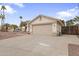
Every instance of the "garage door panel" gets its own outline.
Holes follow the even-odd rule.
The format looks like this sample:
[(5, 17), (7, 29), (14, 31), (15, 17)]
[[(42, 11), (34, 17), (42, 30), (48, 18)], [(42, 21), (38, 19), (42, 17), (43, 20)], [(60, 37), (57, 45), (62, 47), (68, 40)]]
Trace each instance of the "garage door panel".
[(45, 25), (47, 24), (43, 25), (34, 25), (33, 28), (33, 34), (38, 34), (43, 35), (47, 35), (53, 33), (51, 32), (52, 30), (52, 25), (51, 24)]

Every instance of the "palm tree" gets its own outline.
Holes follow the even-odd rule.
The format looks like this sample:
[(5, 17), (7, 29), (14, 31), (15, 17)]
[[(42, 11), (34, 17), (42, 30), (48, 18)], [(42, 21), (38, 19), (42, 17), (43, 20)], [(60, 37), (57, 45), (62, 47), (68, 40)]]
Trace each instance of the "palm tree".
[(1, 14), (0, 16), (1, 22), (1, 31), (3, 31), (3, 28), (5, 16)]
[(20, 16), (19, 18), (22, 19), (24, 17)]
[[(22, 22), (23, 17), (22, 16), (19, 17), (21, 21), (20, 25)], [(20, 26), (20, 27), (22, 31), (22, 26)]]
[(1, 15), (1, 20), (2, 18), (1, 23), (1, 29), (3, 32), (3, 28), (5, 16), (4, 10), (5, 12), (6, 8), (3, 4), (1, 7), (2, 14)]
[[(2, 15), (0, 14), (0, 18), (2, 20)], [(0, 30), (2, 29), (2, 24), (1, 23)], [(1, 22), (2, 23), (2, 22)]]

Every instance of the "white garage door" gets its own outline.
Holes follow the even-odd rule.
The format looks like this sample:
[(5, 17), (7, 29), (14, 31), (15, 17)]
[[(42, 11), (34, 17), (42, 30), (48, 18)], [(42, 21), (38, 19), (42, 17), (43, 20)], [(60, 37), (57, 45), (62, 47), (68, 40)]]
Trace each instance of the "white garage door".
[(33, 34), (36, 34), (39, 35), (37, 34), (42, 35), (51, 35), (52, 33), (52, 25), (50, 24), (45, 25), (47, 24), (43, 25), (34, 25), (33, 28)]

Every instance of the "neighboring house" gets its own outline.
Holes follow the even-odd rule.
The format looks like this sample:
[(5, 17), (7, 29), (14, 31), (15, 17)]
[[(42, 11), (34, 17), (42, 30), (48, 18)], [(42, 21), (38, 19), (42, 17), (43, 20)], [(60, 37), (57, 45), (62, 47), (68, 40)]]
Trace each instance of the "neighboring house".
[(34, 34), (39, 35), (37, 34), (42, 35), (56, 35), (60, 33), (61, 33), (61, 27), (64, 26), (65, 26), (64, 21), (62, 21), (62, 20), (51, 17), (42, 15), (40, 15), (38, 16), (31, 21), (30, 24), (29, 30), (31, 31), (28, 31), (32, 34)]

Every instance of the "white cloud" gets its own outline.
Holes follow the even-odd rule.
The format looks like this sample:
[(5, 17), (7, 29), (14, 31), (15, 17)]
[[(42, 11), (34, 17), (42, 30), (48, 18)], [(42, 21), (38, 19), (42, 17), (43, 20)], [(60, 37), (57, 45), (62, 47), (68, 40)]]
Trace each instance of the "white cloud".
[[(16, 10), (14, 10), (11, 6), (7, 5), (5, 5), (6, 8), (5, 13), (12, 14), (16, 12)], [(0, 4), (0, 10), (1, 8), (2, 4), (1, 6)]]
[(71, 13), (64, 11), (60, 11), (62, 12), (58, 12), (57, 14), (62, 17), (71, 17), (72, 16)]
[(56, 13), (58, 18), (66, 20), (68, 20), (72, 18), (73, 18), (79, 14), (79, 10), (78, 7), (77, 7), (63, 11), (58, 12)]
[(21, 3), (16, 3), (14, 4), (20, 7), (24, 7), (25, 6)]

